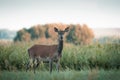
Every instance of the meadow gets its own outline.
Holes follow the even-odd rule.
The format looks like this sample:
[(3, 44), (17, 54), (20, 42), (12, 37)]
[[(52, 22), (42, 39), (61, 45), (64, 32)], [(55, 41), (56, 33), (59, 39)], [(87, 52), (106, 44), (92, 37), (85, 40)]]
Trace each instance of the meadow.
[(98, 42), (92, 43), (88, 45), (81, 45), (67, 44), (69, 43), (64, 44), (64, 47), (61, 60), (60, 63), (60, 70), (59, 74), (56, 70), (56, 68), (54, 64), (53, 67), (53, 73), (51, 74), (49, 74), (49, 66), (46, 62), (45, 64), (41, 62), (41, 63), (37, 69), (37, 73), (35, 75), (32, 70), (33, 69), (29, 70), (31, 71), (25, 72), (26, 64), (28, 62), (29, 58), (27, 51), (28, 48), (35, 44), (34, 42), (19, 42), (17, 43), (1, 44), (0, 47), (0, 80), (31, 80), (36, 80), (40, 79), (45, 80), (84, 80), (119, 80), (120, 76), (120, 44), (118, 43), (100, 43)]

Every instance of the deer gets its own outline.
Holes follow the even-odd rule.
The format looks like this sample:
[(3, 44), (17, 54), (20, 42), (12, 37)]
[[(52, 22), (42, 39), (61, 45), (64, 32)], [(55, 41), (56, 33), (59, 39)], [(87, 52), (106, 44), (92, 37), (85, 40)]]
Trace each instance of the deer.
[(57, 71), (59, 72), (60, 60), (61, 56), (62, 58), (63, 43), (63, 35), (66, 34), (64, 33), (69, 31), (69, 27), (67, 27), (63, 30), (58, 30), (58, 28), (54, 27), (54, 30), (57, 34), (58, 32), (58, 44), (56, 45), (34, 45), (30, 48), (28, 50), (28, 54), (30, 59), (28, 63), (27, 62), (26, 73), (27, 71), (30, 67), (30, 60), (32, 60), (33, 64), (34, 74), (35, 72), (35, 70), (39, 65), (42, 60), (43, 64), (44, 62), (48, 62), (49, 64), (49, 70), (51, 74), (52, 72), (52, 63), (55, 62), (56, 64)]

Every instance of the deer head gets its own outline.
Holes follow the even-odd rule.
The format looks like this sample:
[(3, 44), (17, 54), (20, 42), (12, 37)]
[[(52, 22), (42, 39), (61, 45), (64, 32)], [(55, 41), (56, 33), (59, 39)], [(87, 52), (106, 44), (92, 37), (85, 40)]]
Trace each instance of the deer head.
[(65, 28), (65, 30), (59, 30), (55, 27), (54, 26), (54, 31), (58, 33), (58, 40), (61, 41), (63, 40), (63, 37), (64, 33), (69, 31), (69, 27)]

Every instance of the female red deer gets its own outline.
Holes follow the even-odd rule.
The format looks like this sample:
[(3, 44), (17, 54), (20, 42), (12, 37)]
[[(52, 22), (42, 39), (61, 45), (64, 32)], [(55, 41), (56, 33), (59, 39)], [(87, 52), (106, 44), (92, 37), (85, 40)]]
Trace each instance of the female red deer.
[[(35, 74), (35, 70), (38, 66), (40, 62), (41, 61), (45, 62), (49, 62), (50, 72), (51, 74), (52, 70), (52, 62), (55, 61), (57, 65), (56, 64), (57, 70), (58, 71), (59, 71), (59, 67), (60, 59), (62, 55), (63, 45), (63, 36), (65, 32), (68, 32), (69, 28), (70, 27), (65, 28), (65, 30), (64, 31), (60, 30), (58, 30), (55, 26), (54, 31), (58, 33), (58, 41), (59, 41), (58, 45), (36, 45), (32, 46), (29, 50), (28, 48), (28, 52), (30, 59), (34, 60), (33, 61), (33, 65), (34, 71)], [(30, 65), (30, 60), (27, 65), (26, 71), (29, 69)], [(37, 64), (35, 64), (36, 61)]]

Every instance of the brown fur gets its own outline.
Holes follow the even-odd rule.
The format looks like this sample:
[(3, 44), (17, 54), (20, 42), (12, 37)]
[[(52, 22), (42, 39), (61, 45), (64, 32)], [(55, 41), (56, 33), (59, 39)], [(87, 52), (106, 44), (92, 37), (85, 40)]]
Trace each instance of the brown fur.
[(47, 58), (48, 57), (52, 59), (53, 58), (57, 55), (54, 54), (57, 53), (57, 49), (58, 45), (35, 45), (33, 46), (29, 49), (28, 50), (30, 58), (39, 58), (39, 57), (43, 58)]

